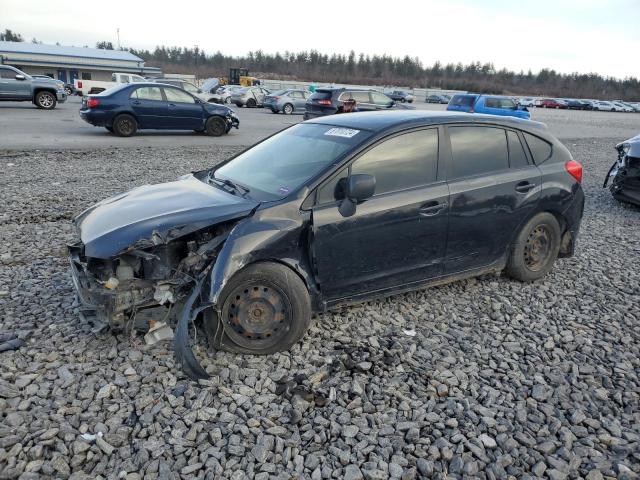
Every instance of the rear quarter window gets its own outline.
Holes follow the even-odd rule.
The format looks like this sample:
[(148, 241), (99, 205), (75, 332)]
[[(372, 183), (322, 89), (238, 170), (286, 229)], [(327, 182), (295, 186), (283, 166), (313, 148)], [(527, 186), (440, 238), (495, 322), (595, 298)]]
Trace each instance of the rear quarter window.
[(471, 107), (474, 103), (476, 99), (476, 97), (475, 96), (463, 95), (455, 95), (450, 101), (449, 103), (450, 105), (467, 107)]
[(538, 137), (528, 133), (524, 133), (524, 137), (527, 144), (530, 152), (535, 164), (539, 165), (547, 160), (551, 157), (552, 151), (552, 146), (546, 141)]

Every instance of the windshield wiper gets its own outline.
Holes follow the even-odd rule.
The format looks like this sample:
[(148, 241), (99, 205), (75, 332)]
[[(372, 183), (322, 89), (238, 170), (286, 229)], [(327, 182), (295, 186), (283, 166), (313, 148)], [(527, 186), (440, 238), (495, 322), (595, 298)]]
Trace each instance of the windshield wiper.
[(235, 191), (244, 191), (243, 196), (249, 193), (250, 189), (244, 186), (235, 183), (228, 179), (216, 178), (211, 172), (208, 177), (208, 182), (214, 182), (222, 186), (226, 186), (230, 188)]

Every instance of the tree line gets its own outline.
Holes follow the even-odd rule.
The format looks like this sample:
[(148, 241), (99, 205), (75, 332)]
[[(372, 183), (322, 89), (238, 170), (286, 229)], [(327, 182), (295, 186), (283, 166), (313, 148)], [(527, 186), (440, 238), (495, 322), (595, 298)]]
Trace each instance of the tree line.
[[(640, 81), (635, 76), (622, 79), (603, 76), (596, 73), (562, 73), (546, 68), (534, 73), (530, 70), (516, 72), (503, 68), (497, 70), (493, 63), (472, 62), (468, 64), (436, 62), (429, 66), (424, 66), (418, 57), (357, 54), (353, 51), (348, 54), (328, 54), (314, 50), (297, 52), (267, 53), (260, 50), (250, 52), (243, 56), (230, 56), (218, 51), (209, 55), (198, 47), (158, 46), (151, 50), (147, 49), (123, 48), (140, 57), (149, 65), (159, 67), (165, 72), (178, 73), (194, 73), (200, 78), (226, 76), (230, 67), (247, 67), (252, 75), (265, 78), (332, 83), (365, 84), (386, 86), (391, 85), (424, 88), (438, 88), (497, 94), (585, 98), (620, 99), (640, 102)], [(0, 40), (23, 41), (22, 36), (8, 29), (0, 33)], [(115, 49), (111, 41), (101, 41), (96, 44), (96, 48)]]

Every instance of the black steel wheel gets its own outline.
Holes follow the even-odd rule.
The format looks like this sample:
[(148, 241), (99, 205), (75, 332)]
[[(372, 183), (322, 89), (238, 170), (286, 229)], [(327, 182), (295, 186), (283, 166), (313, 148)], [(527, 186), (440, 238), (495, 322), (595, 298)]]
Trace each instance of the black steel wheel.
[(227, 126), (225, 120), (220, 117), (210, 117), (206, 123), (205, 129), (205, 133), (210, 136), (219, 137), (227, 132)]
[(559, 252), (561, 241), (561, 231), (559, 223), (552, 214), (545, 212), (536, 215), (526, 224), (520, 232), (512, 248), (506, 268), (506, 273), (513, 278), (523, 281), (534, 281), (545, 275), (551, 270)]
[(210, 344), (218, 348), (241, 353), (268, 354), (288, 349), (302, 337), (309, 325), (311, 316), (310, 301), (306, 287), (298, 275), (286, 266), (279, 264), (266, 262), (251, 265), (234, 276), (225, 288), (220, 298), (222, 306), (220, 320), (211, 308), (204, 313), (204, 325)]
[(133, 135), (137, 130), (138, 125), (136, 119), (132, 116), (128, 114), (120, 114), (114, 119), (112, 127), (115, 134), (122, 137), (129, 137)]

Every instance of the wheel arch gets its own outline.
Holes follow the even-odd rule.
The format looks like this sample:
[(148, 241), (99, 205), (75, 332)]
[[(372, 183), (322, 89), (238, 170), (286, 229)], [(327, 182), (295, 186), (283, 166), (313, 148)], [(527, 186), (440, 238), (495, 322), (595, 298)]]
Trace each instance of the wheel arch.
[(548, 213), (554, 216), (560, 226), (561, 236), (561, 255), (568, 256), (568, 252), (562, 252), (562, 246), (564, 243), (563, 239), (568, 232), (567, 225), (568, 227), (568, 221), (561, 211), (554, 208), (547, 207), (537, 209), (532, 212), (522, 220), (512, 234), (508, 247), (510, 253), (515, 243), (516, 239), (526, 224), (535, 216), (542, 213)]

